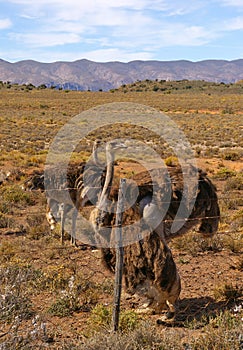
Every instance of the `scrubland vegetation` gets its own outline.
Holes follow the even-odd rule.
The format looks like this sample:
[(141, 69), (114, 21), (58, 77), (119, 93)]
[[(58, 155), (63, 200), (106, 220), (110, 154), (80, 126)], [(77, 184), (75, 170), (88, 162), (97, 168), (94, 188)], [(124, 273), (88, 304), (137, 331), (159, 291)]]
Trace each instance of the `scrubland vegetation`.
[[(78, 92), (13, 85), (9, 83), (0, 84), (0, 176), (0, 240), (0, 350), (15, 349), (86, 349), (113, 349), (198, 350), (202, 349), (233, 350), (243, 349), (243, 142), (242, 135), (243, 123), (243, 86), (241, 82), (237, 84), (215, 84), (203, 82), (154, 82), (146, 81), (136, 83), (108, 92)], [(109, 275), (101, 265), (98, 251), (80, 244), (78, 248), (71, 247), (67, 239), (63, 247), (59, 242), (59, 226), (51, 235), (45, 216), (45, 197), (43, 193), (22, 191), (21, 186), (33, 171), (43, 169), (50, 144), (59, 129), (72, 117), (90, 108), (107, 103), (124, 101), (144, 104), (164, 112), (178, 124), (192, 145), (199, 166), (206, 170), (217, 187), (221, 214), (219, 232), (211, 238), (204, 237), (194, 231), (173, 240), (170, 245), (182, 279), (182, 291), (175, 322), (167, 325), (156, 323), (160, 315), (138, 315), (129, 300), (122, 298), (120, 331), (114, 335), (110, 330), (111, 310), (113, 299), (113, 276)], [(155, 134), (134, 128), (132, 137), (150, 142), (169, 164), (176, 161), (172, 152), (164, 146)], [(89, 158), (93, 142), (82, 142), (74, 153), (74, 160), (80, 162)], [(102, 131), (104, 137), (108, 139), (118, 134), (118, 130), (113, 126)], [(138, 171), (134, 164), (128, 165), (125, 161), (119, 165), (127, 174)], [(119, 135), (127, 135), (129, 128), (119, 126)], [(97, 136), (93, 132), (90, 136), (91, 141)]]

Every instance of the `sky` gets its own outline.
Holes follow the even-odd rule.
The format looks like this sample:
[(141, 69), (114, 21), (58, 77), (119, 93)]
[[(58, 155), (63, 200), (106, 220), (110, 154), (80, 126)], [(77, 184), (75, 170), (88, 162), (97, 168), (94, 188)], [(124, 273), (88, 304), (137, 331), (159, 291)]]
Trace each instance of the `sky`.
[(12, 0), (6, 1), (0, 0), (0, 58), (12, 62), (29, 59), (45, 62), (64, 61), (73, 61), (81, 59), (87, 59), (98, 62), (105, 62), (116, 61), (127, 62), (135, 60), (158, 60), (163, 61), (184, 59), (194, 61), (198, 61), (206, 59), (222, 59), (231, 60), (243, 58), (243, 0), (108, 0)]

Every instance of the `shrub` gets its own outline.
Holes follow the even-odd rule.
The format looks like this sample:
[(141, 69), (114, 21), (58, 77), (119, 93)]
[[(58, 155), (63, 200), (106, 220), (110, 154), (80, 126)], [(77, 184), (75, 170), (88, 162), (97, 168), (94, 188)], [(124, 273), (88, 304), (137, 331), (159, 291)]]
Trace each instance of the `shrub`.
[(17, 316), (21, 319), (27, 319), (33, 314), (32, 305), (30, 300), (27, 294), (28, 290), (27, 286), (35, 280), (37, 276), (35, 270), (31, 269), (31, 267), (21, 267), (12, 265), (14, 266), (0, 268), (0, 278), (1, 282), (0, 291), (0, 319), (6, 322), (12, 322)]
[(237, 233), (233, 233), (225, 235), (223, 239), (224, 246), (229, 249), (233, 252), (235, 253), (239, 253), (243, 248), (243, 235), (239, 233), (235, 232)]
[(74, 311), (78, 311), (80, 309), (79, 296), (79, 289), (76, 283), (75, 284), (75, 280), (74, 276), (71, 276), (68, 282), (68, 286), (65, 290), (61, 291), (61, 295), (57, 300), (57, 301), (52, 304), (48, 311), (50, 313), (56, 316), (62, 317), (71, 315)]
[(10, 226), (10, 220), (12, 223), (12, 220), (7, 216), (5, 214), (0, 212), (0, 228), (6, 228)]
[(3, 241), (0, 247), (0, 261), (2, 262), (11, 261), (11, 260), (17, 253), (16, 247), (14, 245), (7, 241)]
[(215, 299), (218, 300), (228, 300), (226, 301), (234, 300), (242, 296), (242, 291), (238, 286), (234, 286), (231, 284), (225, 284), (215, 288), (214, 293)]
[[(172, 244), (175, 249), (179, 249), (183, 252), (187, 252), (193, 256), (197, 256), (199, 252), (212, 251), (217, 252), (222, 250), (223, 246), (221, 237), (219, 235), (215, 235), (211, 238), (205, 237), (204, 238), (202, 234), (196, 233), (191, 232), (186, 235), (184, 235), (174, 238)], [(184, 263), (183, 260), (180, 262)]]
[(62, 317), (66, 317), (71, 315), (75, 310), (73, 310), (70, 304), (70, 300), (67, 298), (58, 298), (50, 307), (48, 310), (49, 313), (55, 316)]
[(178, 158), (174, 156), (170, 156), (165, 159), (165, 164), (168, 166), (177, 166), (179, 161), (178, 162)]
[(109, 329), (111, 324), (112, 316), (112, 311), (110, 307), (108, 308), (104, 306), (101, 304), (97, 304), (93, 309), (91, 312), (91, 314), (89, 320), (89, 324), (92, 325), (92, 329), (96, 331), (103, 329)]
[(227, 178), (226, 183), (224, 189), (225, 191), (238, 190), (243, 190), (243, 173), (239, 173), (235, 175), (237, 176)]
[(3, 201), (10, 205), (14, 204), (27, 205), (25, 204), (30, 205), (34, 204), (33, 198), (32, 198), (31, 194), (23, 191), (19, 186), (15, 185), (11, 186), (6, 186), (1, 190), (0, 194), (2, 197), (2, 201)]
[[(89, 323), (94, 331), (100, 331), (103, 329), (110, 329), (111, 327), (112, 315), (112, 308), (110, 307), (106, 307), (101, 304), (97, 304), (93, 309), (91, 313), (91, 315), (89, 319)], [(139, 317), (137, 313), (131, 310), (121, 310), (119, 320), (119, 330), (122, 332), (126, 332), (134, 330), (140, 324), (139, 321)]]
[(29, 298), (25, 296), (24, 296), (17, 290), (13, 290), (13, 288), (12, 288), (3, 292), (5, 293), (0, 295), (0, 320), (8, 322), (8, 323), (14, 320), (14, 318), (19, 317), (22, 319), (27, 319), (32, 315), (33, 315), (32, 305)]
[(241, 154), (238, 150), (238, 152), (236, 151), (232, 151), (228, 150), (230, 151), (226, 151), (222, 154), (222, 158), (225, 160), (227, 160), (236, 161), (241, 159)]
[[(182, 349), (180, 343), (178, 334), (173, 333), (169, 332), (164, 332), (162, 336), (157, 328), (152, 324), (147, 322), (143, 322), (139, 327), (128, 333), (118, 332), (112, 333), (106, 330), (101, 331), (93, 335), (92, 338), (88, 338), (85, 342), (78, 347), (74, 348), (75, 350), (106, 350), (110, 349), (123, 350), (147, 350), (151, 349), (156, 350), (178, 350)], [(73, 349), (73, 346), (67, 349), (69, 350)]]
[(214, 176), (214, 178), (221, 180), (225, 180), (236, 175), (236, 172), (225, 167), (222, 167)]

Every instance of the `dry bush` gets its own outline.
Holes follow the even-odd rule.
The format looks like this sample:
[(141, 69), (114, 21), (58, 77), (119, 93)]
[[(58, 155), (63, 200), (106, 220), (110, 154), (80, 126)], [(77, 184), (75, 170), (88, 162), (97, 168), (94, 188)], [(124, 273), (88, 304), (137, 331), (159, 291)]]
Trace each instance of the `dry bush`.
[(204, 327), (204, 331), (202, 335), (191, 340), (190, 344), (187, 349), (196, 350), (241, 350), (243, 346), (243, 333), (242, 318), (243, 314), (241, 310), (238, 314), (233, 311), (226, 311), (220, 313), (217, 317), (212, 319), (208, 326)]
[(28, 288), (30, 281), (32, 284), (35, 278), (36, 280), (36, 275), (35, 271), (30, 268), (26, 267), (26, 268), (14, 265), (7, 267), (2, 267), (0, 270), (0, 279), (2, 282), (0, 288), (0, 320), (8, 323), (13, 322), (16, 317), (22, 320), (27, 319), (33, 315), (33, 311), (31, 301), (28, 294), (30, 289)]
[(227, 179), (225, 184), (224, 189), (225, 192), (229, 191), (236, 190), (240, 191), (243, 190), (243, 172), (239, 172), (234, 176)]
[(214, 290), (214, 295), (216, 300), (223, 300), (230, 301), (235, 300), (243, 295), (243, 290), (242, 290), (237, 286), (238, 285), (234, 286), (231, 284), (226, 284), (228, 283), (219, 286), (216, 286)]
[[(75, 349), (86, 350), (105, 350), (110, 349), (125, 350), (123, 349), (132, 350), (146, 350), (150, 349), (159, 350), (172, 350), (170, 349), (181, 350), (181, 345), (179, 340), (178, 342), (178, 336), (173, 332), (168, 332), (166, 337), (161, 335), (154, 325), (148, 322), (144, 322), (138, 325), (135, 329), (127, 333), (120, 332), (114, 333), (106, 330), (95, 334), (78, 347)], [(65, 350), (69, 349), (67, 347)]]
[(228, 150), (221, 153), (221, 155), (222, 159), (227, 160), (235, 161), (239, 161), (241, 159), (242, 155), (242, 151), (238, 150), (239, 151), (232, 150)]
[[(234, 233), (229, 233), (223, 236), (223, 244), (226, 248), (235, 253), (239, 253), (243, 251), (243, 233), (237, 232), (232, 232)], [(231, 227), (233, 227), (232, 225)], [(234, 227), (236, 227), (235, 225)]]
[(177, 237), (174, 238), (171, 245), (173, 250), (173, 248), (180, 250), (182, 252), (186, 252), (192, 255), (193, 256), (197, 256), (197, 254), (201, 252), (212, 251), (217, 252), (222, 250), (223, 244), (221, 236), (217, 234), (210, 238), (211, 237), (203, 237), (203, 235), (199, 233), (189, 232), (188, 234)]
[(134, 330), (127, 333), (120, 332), (112, 333), (106, 330), (95, 334), (91, 337), (77, 344), (73, 343), (65, 345), (62, 350), (105, 350), (109, 349), (128, 350), (146, 350), (150, 349), (157, 350), (227, 350), (238, 350), (242, 348), (243, 343), (242, 330), (243, 332), (242, 321), (242, 308), (239, 312), (229, 311), (222, 313), (215, 317), (210, 319), (208, 323), (203, 328), (202, 334), (197, 333), (191, 336), (185, 336), (185, 333), (172, 328), (167, 328), (161, 329), (146, 321), (139, 324)]

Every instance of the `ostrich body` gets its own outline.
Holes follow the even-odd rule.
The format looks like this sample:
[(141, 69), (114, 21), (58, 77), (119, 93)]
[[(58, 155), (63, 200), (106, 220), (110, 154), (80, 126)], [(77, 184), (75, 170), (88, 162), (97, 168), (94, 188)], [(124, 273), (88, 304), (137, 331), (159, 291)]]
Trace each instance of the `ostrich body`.
[[(60, 163), (54, 167), (47, 169), (45, 173), (40, 171), (36, 172), (28, 179), (24, 183), (22, 187), (23, 189), (28, 191), (39, 190), (45, 193), (45, 186), (48, 185), (48, 191), (46, 194), (47, 201), (46, 210), (46, 219), (50, 226), (51, 232), (55, 227), (58, 220), (61, 223), (60, 234), (61, 243), (63, 244), (65, 219), (68, 212), (75, 210), (76, 194), (75, 183), (76, 179), (82, 172), (85, 163), (75, 164), (70, 165), (66, 175), (63, 169), (63, 164)], [(74, 243), (73, 234), (71, 236), (71, 242)], [(76, 220), (73, 212), (73, 220)]]
[[(85, 206), (88, 202), (97, 203), (98, 195), (101, 190), (102, 175), (104, 171), (104, 167), (98, 157), (97, 151), (101, 141), (96, 139), (93, 145), (92, 156), (93, 159), (87, 163), (84, 162), (80, 164), (78, 171), (71, 171), (67, 173), (68, 181), (63, 183), (62, 179), (58, 179), (58, 182), (62, 184), (61, 188), (55, 189), (48, 194), (47, 205), (47, 211), (50, 223), (53, 222), (53, 210), (58, 207), (55, 217), (60, 217), (61, 227), (61, 243), (63, 244), (65, 221), (68, 211), (71, 211), (72, 220), (71, 233), (71, 243), (76, 245), (76, 222), (79, 209)], [(57, 180), (57, 174), (55, 174), (53, 179)]]
[[(39, 190), (44, 193), (45, 189), (46, 185), (48, 189), (46, 194), (47, 200), (46, 213), (46, 217), (52, 231), (53, 230), (58, 220), (60, 220), (60, 236), (61, 242), (63, 245), (64, 238), (65, 220), (69, 211), (71, 214), (72, 219), (71, 236), (71, 243), (76, 245), (76, 222), (78, 210), (89, 202), (96, 203), (101, 187), (102, 175), (104, 171), (104, 168), (98, 158), (97, 149), (100, 144), (100, 140), (95, 140), (93, 147), (92, 160), (87, 164), (83, 162), (79, 164), (70, 164), (66, 173), (64, 169), (64, 165), (60, 163), (53, 167), (46, 169), (45, 173), (41, 172), (34, 173), (23, 185), (23, 190)], [(89, 179), (84, 183), (84, 175)], [(94, 190), (92, 186), (96, 187)]]
[[(215, 187), (202, 171), (198, 170), (198, 188), (194, 205), (190, 215), (177, 232), (171, 232), (171, 226), (181, 203), (185, 208), (185, 214), (187, 210), (187, 202), (183, 203), (183, 176), (180, 168), (170, 167), (169, 172), (171, 178), (173, 179), (172, 183), (166, 181), (162, 186), (159, 178), (157, 184), (153, 182), (147, 172), (141, 173), (133, 177), (138, 187), (138, 197), (136, 203), (123, 212), (123, 226), (128, 233), (127, 226), (143, 218), (142, 230), (147, 231), (135, 242), (124, 242), (124, 279), (126, 291), (131, 294), (146, 300), (143, 306), (149, 306), (154, 312), (159, 312), (166, 307), (170, 310), (165, 318), (173, 318), (176, 310), (176, 305), (181, 289), (180, 279), (168, 242), (172, 237), (183, 234), (196, 225), (200, 223), (199, 232), (211, 234), (217, 230), (220, 215)], [(118, 191), (117, 187), (111, 188), (114, 171), (114, 161), (109, 162), (107, 168), (105, 184), (100, 197), (99, 206), (92, 211), (90, 219), (93, 225), (98, 245), (103, 246), (101, 250), (102, 260), (106, 268), (114, 273), (115, 267), (115, 250), (111, 248), (113, 236), (112, 232), (115, 221), (114, 209)], [(168, 190), (170, 197), (170, 201), (168, 209), (162, 221), (152, 230), (150, 226), (151, 214), (154, 210), (163, 211), (164, 202), (168, 199)], [(128, 191), (133, 192), (134, 182), (128, 186)], [(107, 157), (112, 160), (114, 155), (109, 155), (109, 149), (107, 149)], [(160, 170), (156, 169), (157, 175), (164, 177)], [(153, 199), (153, 192), (156, 188), (155, 199)], [(130, 235), (134, 234), (132, 225)]]

